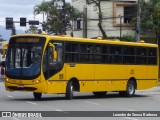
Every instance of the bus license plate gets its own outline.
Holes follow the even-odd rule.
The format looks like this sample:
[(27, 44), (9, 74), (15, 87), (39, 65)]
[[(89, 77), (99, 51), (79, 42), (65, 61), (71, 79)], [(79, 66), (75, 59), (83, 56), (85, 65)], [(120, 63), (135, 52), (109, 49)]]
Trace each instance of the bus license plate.
[(16, 87), (20, 88), (24, 88), (24, 85), (21, 85), (21, 84)]

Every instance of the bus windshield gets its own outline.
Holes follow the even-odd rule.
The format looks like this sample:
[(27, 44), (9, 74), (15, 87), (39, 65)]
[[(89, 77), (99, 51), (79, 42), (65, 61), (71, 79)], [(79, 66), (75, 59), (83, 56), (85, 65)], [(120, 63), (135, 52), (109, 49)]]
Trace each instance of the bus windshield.
[(40, 74), (40, 65), (42, 57), (42, 53), (45, 41), (45, 38), (33, 37), (20, 37), (16, 38), (13, 38), (11, 39), (9, 44), (10, 44), (8, 49), (6, 61), (7, 61), (6, 68), (6, 75), (10, 77), (10, 78), (23, 79), (32, 79), (36, 77)]

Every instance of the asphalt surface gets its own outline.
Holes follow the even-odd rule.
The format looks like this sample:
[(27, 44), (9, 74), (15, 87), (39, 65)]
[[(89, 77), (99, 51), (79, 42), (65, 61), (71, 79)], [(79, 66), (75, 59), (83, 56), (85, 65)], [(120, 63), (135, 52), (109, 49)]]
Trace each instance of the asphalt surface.
[[(33, 94), (29, 92), (10, 92), (6, 91), (4, 85), (3, 81), (1, 81), (0, 84), (0, 111), (55, 111), (64, 114), (69, 114), (65, 111), (125, 111), (131, 112), (138, 111), (160, 111), (160, 86), (147, 90), (140, 91), (136, 91), (135, 97), (129, 98), (119, 96), (119, 94), (115, 92), (116, 93), (109, 93), (104, 97), (96, 97), (91, 93), (75, 93), (74, 95), (74, 99), (72, 100), (66, 100), (64, 95), (49, 94), (43, 94), (42, 96), (42, 100), (38, 101), (33, 99)], [(63, 120), (61, 119), (69, 120), (73, 119), (74, 120), (105, 120), (109, 120), (107, 119), (114, 120), (159, 120), (159, 117), (134, 117), (130, 116), (132, 117), (57, 117), (35, 118), (38, 120), (57, 120), (55, 119)], [(0, 117), (0, 119), (5, 120), (27, 120), (28, 118), (13, 118), (4, 118)], [(28, 119), (34, 120), (36, 119), (34, 118), (30, 118)]]

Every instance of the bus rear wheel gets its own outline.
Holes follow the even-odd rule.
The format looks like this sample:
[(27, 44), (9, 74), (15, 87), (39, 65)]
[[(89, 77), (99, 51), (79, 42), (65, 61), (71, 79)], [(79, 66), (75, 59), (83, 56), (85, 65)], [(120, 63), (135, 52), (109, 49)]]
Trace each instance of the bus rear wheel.
[(119, 93), (121, 96), (132, 97), (134, 96), (135, 92), (136, 86), (134, 81), (130, 80), (127, 85), (127, 90), (125, 91), (119, 91)]
[(130, 80), (132, 81), (129, 81), (127, 85), (126, 96), (129, 97), (133, 97), (135, 93), (135, 86), (136, 86), (134, 81)]
[(33, 92), (33, 97), (34, 95), (35, 100), (40, 100), (41, 99), (42, 93), (39, 93)]
[(67, 86), (66, 91), (66, 99), (70, 100), (73, 99), (74, 89), (74, 85), (73, 87), (72, 81), (70, 81)]
[(107, 92), (93, 92), (94, 95), (98, 97), (104, 97), (105, 96)]

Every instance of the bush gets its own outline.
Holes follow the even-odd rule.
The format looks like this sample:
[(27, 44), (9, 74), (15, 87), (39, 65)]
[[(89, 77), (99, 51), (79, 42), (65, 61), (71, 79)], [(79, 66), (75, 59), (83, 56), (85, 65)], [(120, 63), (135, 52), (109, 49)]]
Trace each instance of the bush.
[(115, 36), (109, 37), (107, 38), (113, 40), (116, 39), (120, 39), (118, 40), (123, 41), (134, 42), (135, 41), (135, 37), (130, 35), (123, 35), (125, 36), (121, 37), (121, 40), (119, 36)]

